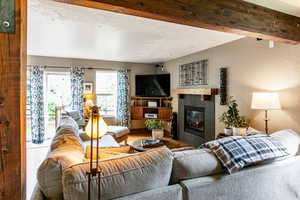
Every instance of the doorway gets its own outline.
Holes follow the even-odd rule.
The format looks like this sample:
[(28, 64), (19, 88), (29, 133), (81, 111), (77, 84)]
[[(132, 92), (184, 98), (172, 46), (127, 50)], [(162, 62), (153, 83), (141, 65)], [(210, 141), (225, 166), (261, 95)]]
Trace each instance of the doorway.
[[(63, 72), (51, 71), (49, 70), (44, 72), (44, 109), (45, 129), (44, 142), (41, 144), (36, 144), (32, 143), (31, 138), (31, 127), (30, 104), (30, 94), (28, 90), (27, 95), (27, 107), (26, 111), (27, 125), (26, 133), (27, 137), (26, 142), (27, 158), (26, 156), (27, 164), (27, 181), (26, 198), (29, 200), (36, 184), (36, 175), (38, 167), (46, 156), (51, 142), (55, 134), (55, 107), (58, 106), (69, 105), (71, 101), (70, 78), (70, 72)], [(30, 75), (28, 72), (27, 80), (27, 84), (30, 85)]]

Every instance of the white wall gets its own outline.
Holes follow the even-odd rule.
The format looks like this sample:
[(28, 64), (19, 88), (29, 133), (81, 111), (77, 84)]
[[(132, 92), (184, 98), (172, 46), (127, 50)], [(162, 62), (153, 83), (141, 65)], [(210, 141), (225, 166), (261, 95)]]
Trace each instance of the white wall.
[[(155, 66), (150, 64), (132, 63), (117, 62), (109, 61), (92, 60), (82, 59), (60, 58), (53, 57), (33, 56), (28, 56), (27, 65), (31, 65), (57, 66), (62, 67), (81, 66), (87, 68), (92, 67), (90, 68), (94, 68), (119, 69), (131, 69), (130, 77), (130, 81), (131, 89), (130, 87), (131, 96), (135, 96), (135, 74), (142, 74), (155, 73)], [(85, 81), (93, 82), (95, 87), (96, 75), (96, 69), (91, 70), (85, 70)], [(144, 127), (143, 123), (139, 121), (133, 121), (132, 126), (134, 128), (140, 128)], [(68, 71), (68, 68), (64, 69), (55, 69), (47, 68), (48, 71)], [(111, 123), (113, 123), (113, 120), (107, 119)]]
[[(93, 60), (83, 59), (59, 58), (53, 57), (33, 56), (28, 56), (28, 62), (27, 60), (28, 65), (62, 66), (62, 67), (81, 66), (87, 68), (92, 67), (90, 68), (95, 68), (120, 69), (130, 69), (131, 71), (130, 83), (131, 87), (131, 95), (134, 96), (135, 94), (135, 75), (138, 74), (154, 73), (155, 69), (154, 65), (149, 64), (133, 63), (118, 62), (108, 61)], [(95, 70), (86, 70), (85, 77), (85, 81), (89, 81), (94, 82), (94, 86), (95, 85), (95, 81), (96, 75)], [(56, 70), (60, 70), (58, 69), (53, 69)]]
[[(228, 82), (229, 94), (235, 97), (238, 101), (241, 114), (251, 119), (251, 125), (260, 130), (264, 130), (263, 111), (252, 110), (250, 107), (251, 103), (251, 96), (253, 91), (275, 91), (279, 92), (281, 102), (283, 109), (270, 112), (269, 116), (271, 120), (269, 123), (270, 131), (290, 128), (300, 133), (300, 46), (276, 43), (274, 48), (270, 49), (267, 41), (261, 41), (259, 42), (252, 38), (245, 38), (233, 42), (170, 61), (165, 63), (165, 70), (171, 73), (171, 89), (177, 88), (178, 82), (178, 69), (179, 65), (205, 59), (209, 59), (209, 83), (208, 87), (219, 88), (219, 67), (228, 67)], [(219, 96), (216, 97), (216, 119), (224, 111), (225, 107), (219, 105)], [(216, 134), (222, 131), (223, 125), (216, 120)], [(173, 106), (176, 111), (178, 107), (178, 100), (176, 96), (174, 96)]]

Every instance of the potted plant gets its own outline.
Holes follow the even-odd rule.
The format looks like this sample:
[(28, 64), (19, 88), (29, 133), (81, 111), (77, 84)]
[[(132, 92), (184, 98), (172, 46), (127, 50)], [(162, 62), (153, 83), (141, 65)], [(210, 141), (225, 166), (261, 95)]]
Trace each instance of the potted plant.
[(236, 125), (235, 123), (235, 126), (233, 128), (233, 135), (243, 136), (247, 135), (247, 129), (249, 126), (247, 120), (242, 117), (240, 117), (240, 119)]
[(232, 135), (232, 122), (229, 120), (231, 120), (227, 113), (228, 112), (225, 112), (219, 117), (219, 121), (225, 125), (224, 132), (225, 135)]
[(158, 120), (154, 119), (149, 119), (145, 121), (145, 126), (150, 130), (152, 130), (152, 138), (155, 139), (159, 139), (163, 138), (164, 135), (164, 131), (162, 122)]
[(225, 129), (224, 130), (226, 135), (246, 135), (246, 131), (248, 127), (248, 123), (247, 122), (244, 118), (239, 115), (238, 104), (237, 105), (235, 98), (234, 100), (232, 96), (229, 98), (228, 105), (227, 103), (228, 110), (223, 113), (219, 118), (220, 122), (224, 123), (225, 127)]

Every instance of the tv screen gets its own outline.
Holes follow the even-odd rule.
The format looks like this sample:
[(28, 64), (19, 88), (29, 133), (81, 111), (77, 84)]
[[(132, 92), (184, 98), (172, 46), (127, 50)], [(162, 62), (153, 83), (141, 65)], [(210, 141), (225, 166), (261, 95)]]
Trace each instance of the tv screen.
[(158, 74), (156, 75), (136, 75), (136, 96), (141, 97), (169, 97), (170, 95), (170, 74)]

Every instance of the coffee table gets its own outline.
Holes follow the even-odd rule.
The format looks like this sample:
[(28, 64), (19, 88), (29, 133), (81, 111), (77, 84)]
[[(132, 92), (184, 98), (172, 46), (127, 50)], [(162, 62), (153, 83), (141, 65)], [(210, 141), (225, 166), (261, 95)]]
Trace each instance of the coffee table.
[(140, 152), (146, 151), (151, 149), (160, 147), (165, 146), (172, 150), (173, 149), (183, 148), (187, 148), (192, 149), (193, 147), (180, 141), (179, 141), (169, 138), (163, 137), (165, 138), (160, 139), (160, 143), (159, 144), (151, 145), (147, 145), (147, 147), (144, 147), (143, 145), (143, 141), (151, 138), (141, 138), (134, 141), (130, 144), (136, 151), (142, 151)]

